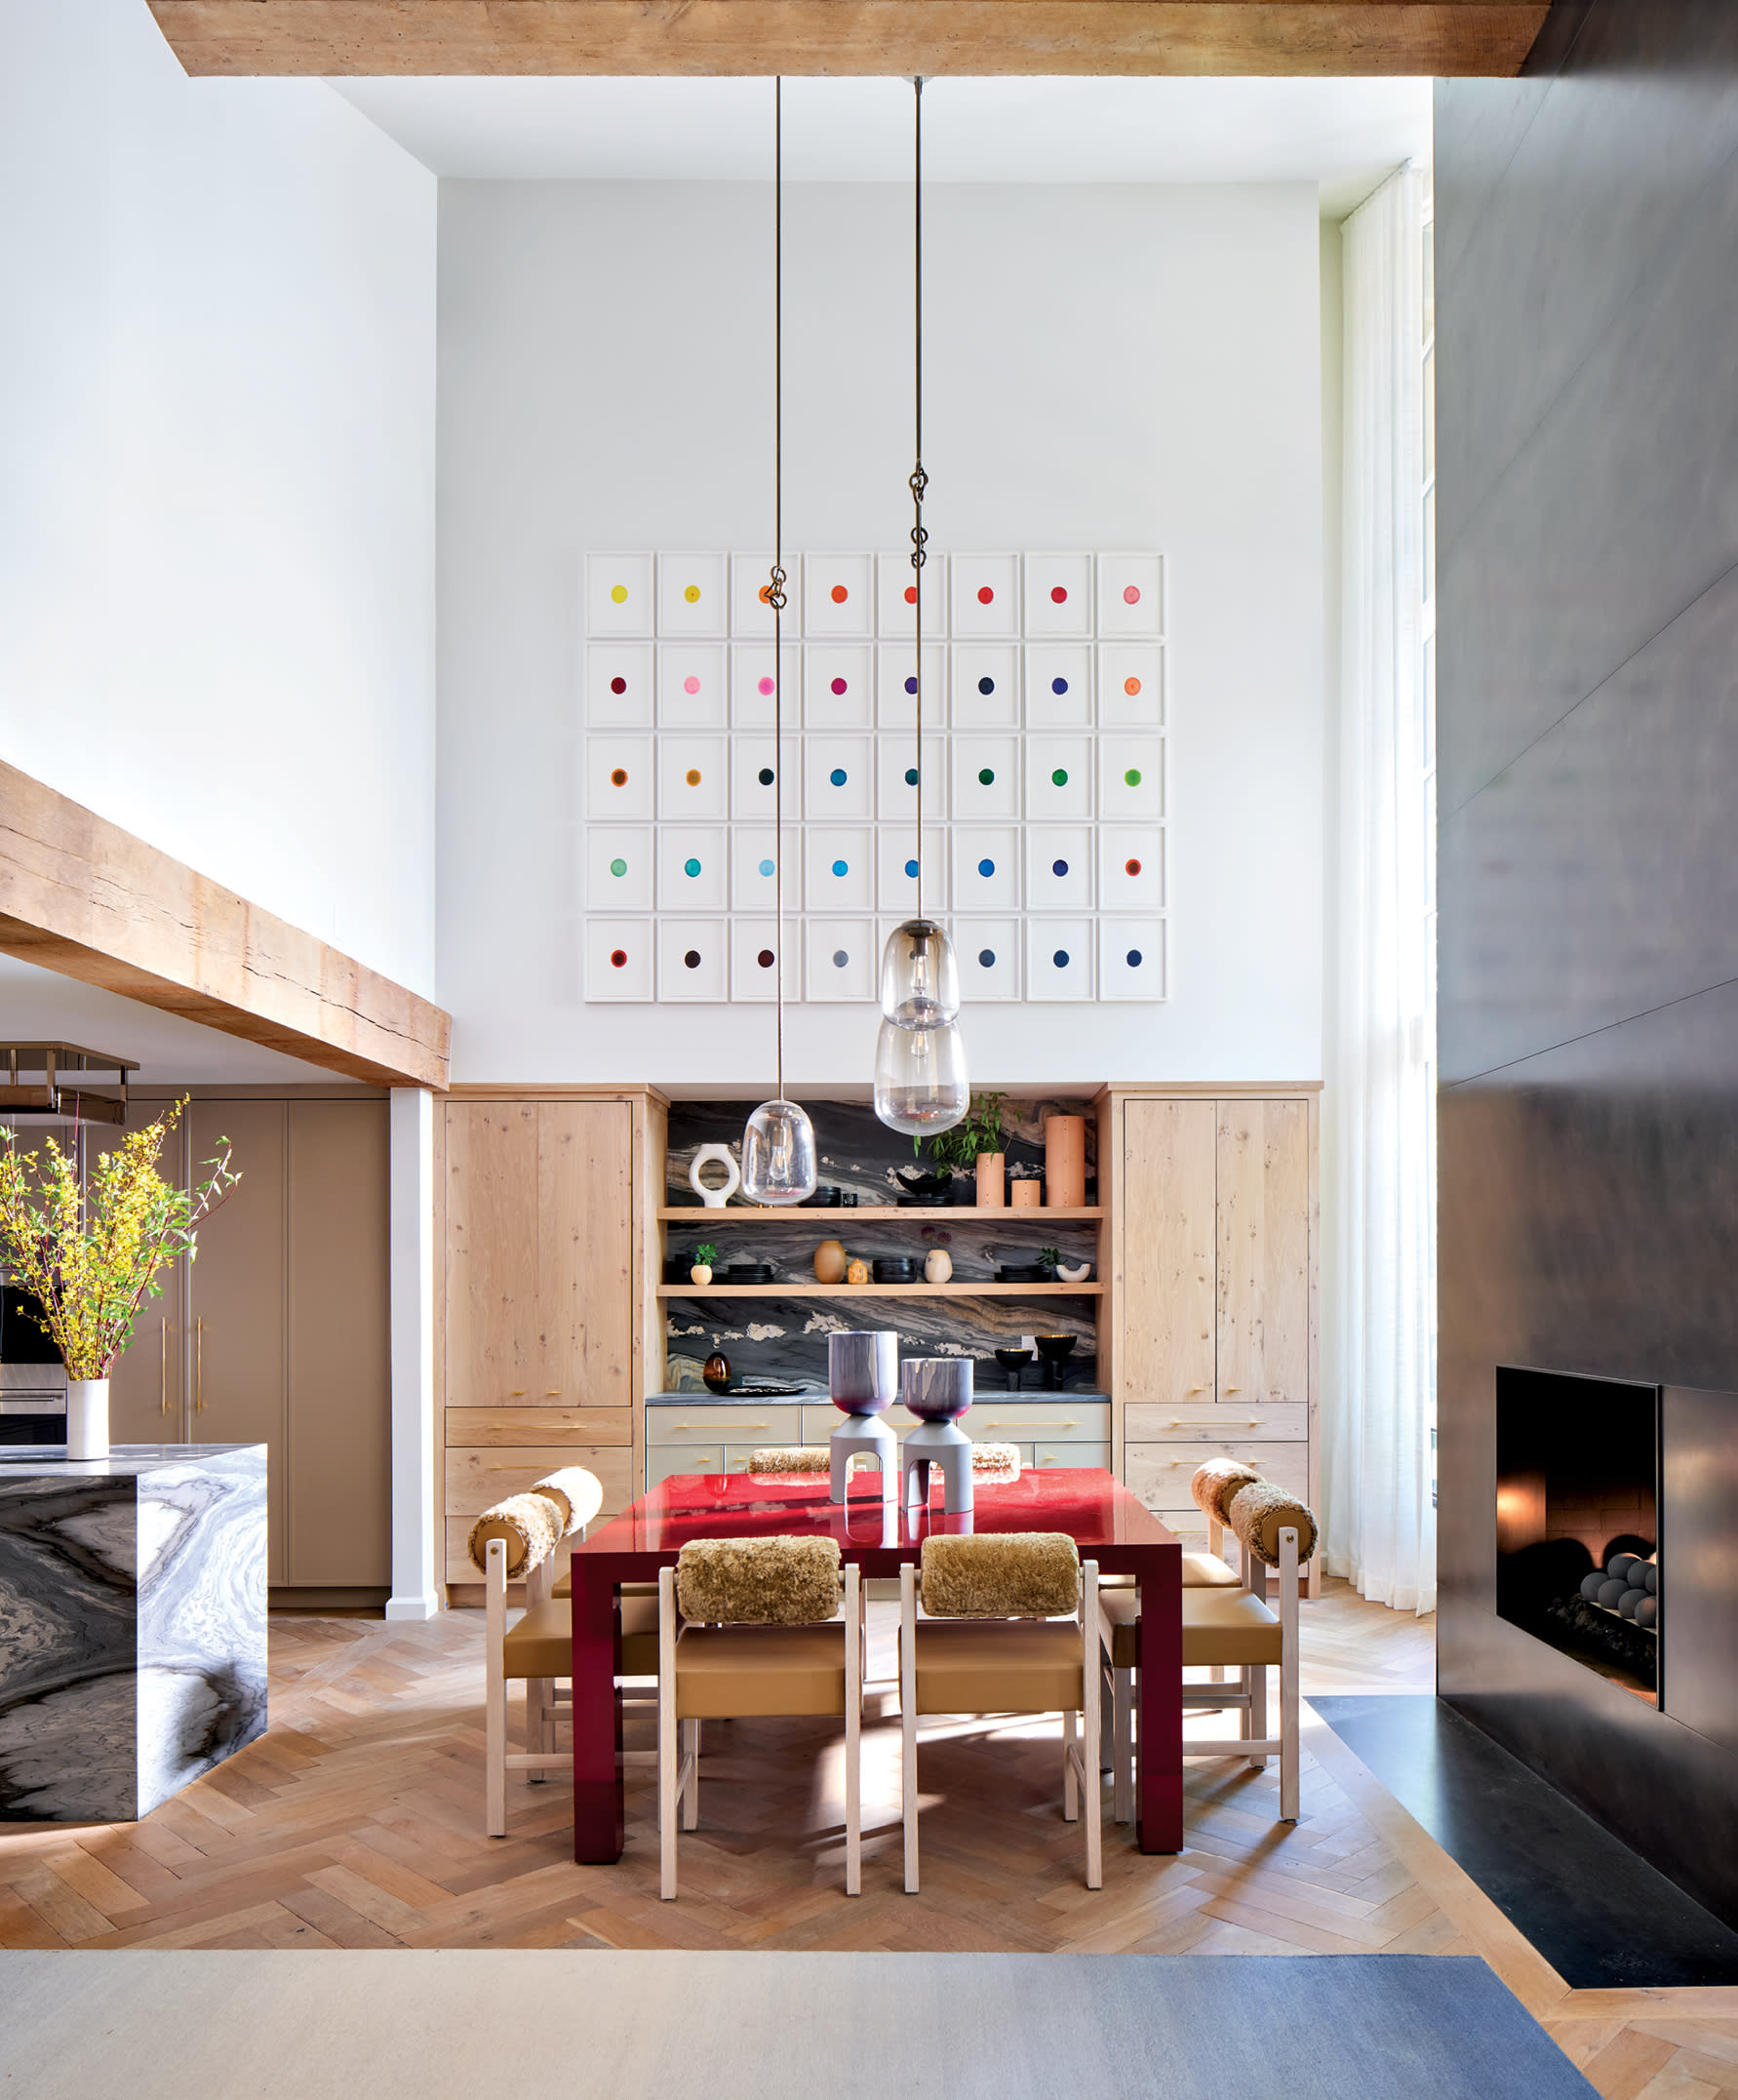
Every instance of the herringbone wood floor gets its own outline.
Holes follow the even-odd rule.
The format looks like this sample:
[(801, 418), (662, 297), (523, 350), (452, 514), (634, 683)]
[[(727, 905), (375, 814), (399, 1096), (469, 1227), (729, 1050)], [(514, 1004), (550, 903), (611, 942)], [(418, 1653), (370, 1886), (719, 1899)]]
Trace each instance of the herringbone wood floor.
[[(1061, 1822), (1058, 1738), (1044, 1723), (963, 1723), (927, 1733), (922, 1752), (924, 1892), (900, 1891), (897, 1726), (890, 1684), (876, 1685), (865, 1734), (865, 1894), (842, 1896), (842, 1775), (835, 1732), (818, 1723), (708, 1724), (699, 1830), (681, 1842), (682, 1901), (658, 1902), (651, 1773), (629, 1773), (629, 1847), (618, 1867), (573, 1864), (563, 1787), (511, 1784), (511, 1837), (481, 1836), (481, 1613), (461, 1612), (419, 1626), (356, 1619), (273, 1618), (272, 1728), (262, 1740), (136, 1826), (0, 1828), (0, 1947), (705, 1947), (1198, 1953), (1478, 1952), (1489, 1960), (1609, 2100), (1738, 2100), (1738, 1992), (1572, 1993), (1330, 1733), (1307, 1720), (1302, 1819), (1294, 1828), (1275, 1822), (1277, 1774), (1208, 1761), (1189, 1765), (1188, 1850), (1174, 1859), (1141, 1857), (1128, 1833), (1107, 1823), (1104, 1889), (1084, 1888), (1081, 1828)], [(1333, 1583), (1305, 1612), (1306, 1691), (1430, 1688), (1433, 1628), (1369, 1605)], [(890, 1610), (877, 1606), (870, 1667), (891, 1677)]]

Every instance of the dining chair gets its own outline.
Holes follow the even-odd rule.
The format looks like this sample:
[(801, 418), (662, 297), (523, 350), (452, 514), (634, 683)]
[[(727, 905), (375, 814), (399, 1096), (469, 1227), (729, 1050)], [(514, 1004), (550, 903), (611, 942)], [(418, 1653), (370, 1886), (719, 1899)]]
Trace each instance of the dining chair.
[(658, 1609), (658, 1796), (661, 1897), (677, 1897), (677, 1815), (690, 1832), (698, 1826), (699, 1732), (702, 1720), (841, 1715), (845, 1723), (846, 1894), (858, 1895), (861, 1878), (860, 1748), (865, 1595), (856, 1565), (841, 1565), (839, 1543), (829, 1537), (774, 1537), (691, 1541), (680, 1549), (676, 1566), (660, 1571)]
[[(572, 1677), (571, 1575), (554, 1576), (555, 1550), (567, 1536), (582, 1537), (604, 1499), (601, 1484), (586, 1469), (570, 1466), (547, 1476), (525, 1492), (493, 1504), (475, 1521), (468, 1541), (470, 1556), (485, 1577), (486, 1725), (485, 1807), (487, 1836), (506, 1835), (506, 1775), (523, 1769), (531, 1783), (540, 1783), (548, 1769), (571, 1767), (571, 1755), (555, 1751), (556, 1713), (572, 1699), (557, 1684)], [(623, 1586), (621, 1678), (656, 1677), (656, 1598), (652, 1585)], [(525, 1684), (525, 1750), (508, 1751), (507, 1685), (517, 1680)], [(507, 1587), (512, 1579), (525, 1582), (526, 1610), (509, 1628)], [(626, 1753), (626, 1762), (651, 1763), (653, 1752)], [(651, 1707), (652, 1700), (628, 1698), (625, 1707)]]
[[(933, 1534), (923, 1542), (920, 1565), (900, 1567), (900, 1689), (903, 1725), (904, 1871), (906, 1892), (919, 1892), (917, 1748), (919, 1718), (928, 1714), (1061, 1713), (1063, 1722), (1063, 1814), (1076, 1821), (1084, 1795), (1087, 1887), (1102, 1886), (1099, 1726), (1096, 1664), (1101, 1639), (1097, 1563), (1081, 1563), (1074, 1539), (1064, 1533)], [(1075, 1716), (1082, 1719), (1082, 1742), (1076, 1743)]]
[[(1184, 1687), (1184, 1708), (1238, 1712), (1240, 1733), (1236, 1739), (1186, 1738), (1185, 1757), (1244, 1757), (1258, 1769), (1274, 1755), (1281, 1764), (1280, 1820), (1296, 1822), (1300, 1801), (1298, 1602), (1301, 1567), (1315, 1552), (1317, 1532), (1313, 1514), (1284, 1490), (1244, 1469), (1246, 1477), (1230, 1483), (1206, 1482), (1199, 1498), (1209, 1519), (1209, 1542), (1219, 1550), (1228, 1526), (1239, 1541), (1241, 1566), (1229, 1584), (1217, 1580), (1184, 1587), (1182, 1598), (1182, 1665), (1234, 1671), (1233, 1681)], [(1134, 1811), (1133, 1684), (1138, 1662), (1139, 1602), (1133, 1591), (1116, 1589), (1103, 1596), (1101, 1670), (1112, 1696), (1113, 1814), (1118, 1823), (1132, 1820)], [(1280, 1670), (1280, 1733), (1268, 1734), (1267, 1671)], [(1278, 1574), (1277, 1611), (1268, 1603), (1268, 1569)]]

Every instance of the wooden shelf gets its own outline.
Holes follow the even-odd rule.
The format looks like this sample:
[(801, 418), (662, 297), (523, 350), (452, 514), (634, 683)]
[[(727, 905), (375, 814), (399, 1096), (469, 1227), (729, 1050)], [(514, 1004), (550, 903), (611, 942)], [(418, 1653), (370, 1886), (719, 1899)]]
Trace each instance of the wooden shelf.
[(657, 1298), (740, 1298), (802, 1297), (839, 1299), (865, 1297), (1102, 1296), (1105, 1286), (1096, 1280), (1076, 1284), (1011, 1284), (989, 1281), (975, 1282), (955, 1280), (943, 1285), (924, 1283), (903, 1284), (825, 1285), (813, 1283), (775, 1283), (750, 1286), (709, 1285), (659, 1285), (656, 1289)]
[(1011, 1207), (908, 1207), (889, 1206), (812, 1208), (736, 1206), (715, 1208), (695, 1207), (662, 1208), (656, 1212), (659, 1221), (711, 1225), (737, 1223), (807, 1223), (822, 1220), (924, 1222), (928, 1220), (1034, 1223), (1103, 1220), (1103, 1207), (1015, 1208)]

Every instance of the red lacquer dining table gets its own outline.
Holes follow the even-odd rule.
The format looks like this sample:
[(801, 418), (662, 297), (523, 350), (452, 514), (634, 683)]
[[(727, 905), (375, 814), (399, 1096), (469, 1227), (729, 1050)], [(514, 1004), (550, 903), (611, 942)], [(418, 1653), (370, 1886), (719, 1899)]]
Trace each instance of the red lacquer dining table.
[(619, 1688), (620, 1583), (652, 1582), (691, 1540), (777, 1535), (831, 1536), (867, 1578), (896, 1577), (902, 1562), (915, 1562), (928, 1533), (1059, 1531), (1074, 1537), (1083, 1560), (1096, 1560), (1101, 1572), (1132, 1575), (1139, 1588), (1137, 1840), (1142, 1852), (1172, 1853), (1183, 1848), (1181, 1553), (1179, 1541), (1126, 1487), (1102, 1468), (1025, 1472), (1016, 1483), (976, 1485), (973, 1512), (946, 1517), (937, 1498), (928, 1508), (908, 1511), (883, 1500), (875, 1475), (859, 1476), (847, 1504), (830, 1503), (825, 1476), (770, 1479), (738, 1474), (676, 1475), (594, 1531), (572, 1555), (574, 1858), (581, 1863), (614, 1863), (626, 1843)]

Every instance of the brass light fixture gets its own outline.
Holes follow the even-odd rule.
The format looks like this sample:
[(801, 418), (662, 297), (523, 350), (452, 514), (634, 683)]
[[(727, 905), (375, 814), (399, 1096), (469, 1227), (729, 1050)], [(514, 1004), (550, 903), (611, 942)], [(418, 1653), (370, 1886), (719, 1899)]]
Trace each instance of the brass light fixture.
[(960, 1122), (968, 1111), (969, 1092), (964, 1047), (957, 1023), (960, 1002), (957, 965), (946, 931), (923, 912), (923, 794), (926, 760), (923, 735), (923, 574), (928, 552), (923, 507), (928, 479), (922, 460), (923, 414), (922, 77), (914, 79), (914, 337), (915, 463), (909, 482), (915, 510), (911, 535), (916, 651), (916, 915), (893, 930), (886, 944), (881, 967), (882, 1022), (878, 1038), (874, 1085), (874, 1112), (886, 1126), (916, 1135), (943, 1130)]

